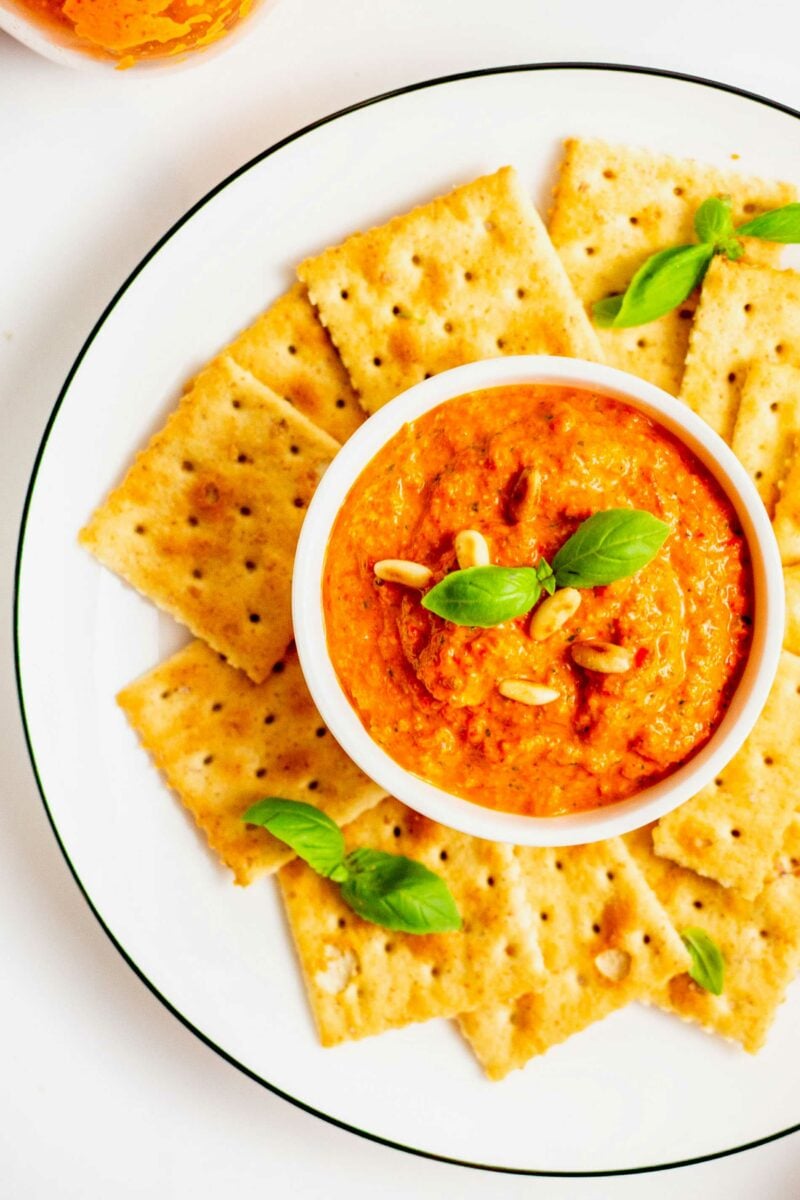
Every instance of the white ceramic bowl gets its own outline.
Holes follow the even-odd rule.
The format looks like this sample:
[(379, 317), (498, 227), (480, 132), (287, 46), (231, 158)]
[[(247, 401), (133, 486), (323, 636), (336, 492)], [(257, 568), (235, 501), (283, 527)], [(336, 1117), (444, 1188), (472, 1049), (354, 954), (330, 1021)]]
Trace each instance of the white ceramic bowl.
[[(450, 370), (410, 388), (373, 415), (344, 446), (327, 471), (309, 506), (298, 546), (293, 579), (293, 618), (296, 642), (304, 676), (321, 715), (338, 742), (367, 775), (412, 808), (452, 828), (488, 839), (531, 845), (556, 846), (586, 843), (624, 833), (663, 816), (712, 780), (736, 753), (761, 711), (774, 677), (783, 637), (784, 591), (779, 553), (766, 511), (747, 473), (727, 445), (692, 411), (664, 391), (624, 372), (582, 360), (542, 356), (522, 356), (487, 360)], [(749, 657), (726, 714), (709, 742), (687, 763), (665, 779), (616, 804), (586, 812), (552, 817), (535, 817), (494, 811), (447, 792), (403, 768), (372, 739), (343, 691), (328, 652), (322, 604), (322, 574), (332, 525), (354, 481), (379, 450), (402, 426), (448, 400), (479, 389), (518, 383), (539, 383), (593, 389), (620, 400), (648, 415), (686, 444), (714, 476), (734, 505), (750, 548), (755, 585), (753, 637)]]

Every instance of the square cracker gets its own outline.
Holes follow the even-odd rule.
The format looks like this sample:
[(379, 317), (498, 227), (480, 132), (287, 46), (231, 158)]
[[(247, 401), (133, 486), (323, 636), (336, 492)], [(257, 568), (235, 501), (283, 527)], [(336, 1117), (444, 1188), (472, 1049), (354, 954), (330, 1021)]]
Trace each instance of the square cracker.
[(800, 655), (800, 563), (796, 565), (784, 568), (784, 579), (786, 599), (786, 621), (784, 637), (784, 647), (796, 655)]
[(304, 512), (322, 474), (338, 449), (338, 443), (227, 357), (221, 357), (199, 375), (163, 428), (138, 455), (121, 485), (112, 492), (81, 532), (80, 540), (97, 558), (259, 682), (267, 676), (292, 639), (290, 600), (292, 563)]
[(364, 420), (364, 415), (344, 369), (326, 331), (319, 321), (303, 286), (297, 283), (227, 347), (226, 354), (270, 389), (290, 402), (301, 412), (339, 442), (344, 442)]
[(631, 1001), (648, 995), (688, 965), (688, 954), (662, 908), (619, 838), (591, 845), (559, 849), (517, 848), (516, 853), (525, 877), (529, 900), (539, 924), (539, 941), (549, 975), (541, 988), (505, 1005), (494, 1005), (460, 1016), (460, 1026), (490, 1078), (497, 1079)]
[(742, 389), (749, 372), (758, 363), (800, 366), (800, 273), (740, 262), (733, 263), (718, 257), (713, 260), (705, 278), (691, 336), (680, 397), (725, 439), (730, 442), (738, 411)]
[(354, 235), (340, 245), (302, 263), (297, 271), (340, 353), (364, 407), (371, 413), (409, 386), (450, 367), (501, 354), (544, 353), (594, 359), (601, 357), (597, 340), (534, 207), (512, 168), (505, 167), (374, 229)]
[(800, 431), (800, 368), (757, 360), (748, 372), (742, 390), (731, 442), (734, 452), (749, 472), (771, 517), (775, 509), (794, 449), (795, 438)]
[(240, 818), (250, 805), (269, 794), (313, 803), (341, 824), (351, 820), (384, 797), (384, 793), (355, 766), (326, 729), (308, 693), (295, 652), (290, 651), (262, 684), (255, 684), (243, 673), (232, 668), (203, 643), (197, 640), (119, 693), (119, 703), (142, 742), (204, 834), (212, 850), (233, 873), (238, 884), (248, 884), (258, 875), (273, 871), (294, 857), (290, 849), (262, 829), (246, 825)]
[[(589, 311), (592, 303), (614, 292), (623, 292), (646, 257), (667, 247), (695, 241), (693, 223), (695, 211), (707, 197), (724, 194), (731, 195), (735, 223), (741, 223), (761, 211), (793, 202), (797, 190), (789, 184), (749, 177), (696, 162), (627, 146), (612, 146), (598, 139), (567, 139), (550, 218), (550, 234), (577, 293)], [(621, 330), (596, 330), (606, 361), (650, 381), (676, 395), (680, 387), (695, 301), (693, 297), (680, 308), (643, 327)], [(780, 247), (753, 239), (746, 240), (748, 259), (773, 264), (779, 263)]]
[(786, 565), (800, 562), (800, 434), (795, 434), (786, 472), (779, 485), (779, 493), (775, 508), (773, 526), (780, 551), (782, 562)]
[(687, 973), (678, 974), (664, 986), (654, 988), (650, 999), (659, 1006), (724, 1037), (737, 1041), (752, 1054), (761, 1047), (788, 985), (800, 967), (800, 827), (800, 820), (794, 818), (786, 832), (783, 851), (770, 873), (770, 880), (756, 899), (749, 899), (653, 853), (649, 828), (638, 830), (626, 839), (636, 861), (677, 928), (700, 927), (719, 945), (725, 962), (724, 991), (717, 997), (693, 982)]
[(462, 915), (462, 930), (450, 933), (415, 935), (392, 932), (363, 920), (344, 904), (337, 887), (297, 860), (281, 870), (278, 878), (322, 1045), (329, 1046), (434, 1017), (450, 1017), (493, 1000), (511, 998), (539, 984), (543, 976), (542, 960), (520, 870), (512, 848), (451, 831), (411, 811), (394, 799), (388, 799), (353, 822), (344, 832), (348, 850), (361, 846), (402, 854), (424, 863), (444, 878)]
[(663, 818), (654, 829), (653, 842), (655, 852), (737, 891), (752, 900), (762, 889), (796, 808), (797, 747), (800, 743), (800, 657), (784, 650), (781, 655), (778, 672), (763, 712), (743, 746), (717, 778), (686, 803)]

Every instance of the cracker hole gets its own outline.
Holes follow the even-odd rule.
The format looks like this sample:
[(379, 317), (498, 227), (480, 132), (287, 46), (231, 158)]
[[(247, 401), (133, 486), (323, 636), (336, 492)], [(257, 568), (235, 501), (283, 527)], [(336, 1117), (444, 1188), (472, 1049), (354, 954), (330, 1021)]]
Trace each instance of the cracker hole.
[(599, 924), (595, 923), (592, 925), (592, 929), (593, 933), (598, 934), (601, 932), (601, 928)]
[(503, 350), (505, 344), (503, 338), (497, 338), (496, 345), (498, 350)]
[(607, 871), (606, 875), (608, 880), (612, 882), (615, 878), (615, 875), (613, 871)]
[(517, 946), (513, 944), (508, 944), (505, 948), (505, 952), (507, 956), (511, 958), (516, 957), (518, 950)]
[(393, 836), (398, 839), (402, 834), (402, 828), (399, 826), (394, 826), (393, 831)]
[(259, 624), (261, 619), (260, 614), (256, 613), (249, 613), (249, 621), (254, 624)]
[(297, 348), (293, 344), (289, 344), (287, 348), (289, 354), (293, 356), (297, 354)]
[(741, 831), (738, 829), (731, 829), (730, 833), (731, 837), (737, 839), (741, 837)]
[(616, 174), (611, 168), (606, 168), (603, 172), (603, 177), (609, 180), (612, 180), (616, 178)]
[(379, 367), (382, 365), (382, 361), (380, 357), (376, 356), (373, 359), (373, 363), (375, 367)]
[(770, 411), (774, 412), (778, 412), (779, 406), (778, 402), (772, 402), (770, 405)]
[(202, 569), (196, 568), (192, 570), (192, 576), (194, 579), (199, 580), (203, 578), (203, 574)]
[(213, 755), (209, 754), (204, 757), (203, 762), (204, 765), (210, 765), (214, 760)]
[(139, 535), (143, 535), (146, 531), (145, 526), (141, 524), (136, 524), (134, 532)]
[(767, 755), (763, 757), (763, 761), (766, 766), (770, 766), (774, 765), (774, 757)]
[(194, 469), (194, 464), (189, 460), (184, 460), (182, 463), (182, 469), (186, 472), (192, 472)]
[(192, 527), (196, 527), (198, 524), (198, 518), (193, 515), (188, 517), (188, 524)]
[(417, 253), (412, 256), (412, 264), (418, 266), (421, 262), (421, 258)]
[(431, 969), (430, 974), (432, 978), (438, 978), (440, 974), (440, 969), (434, 965)]
[(727, 378), (729, 383), (734, 383), (737, 377), (735, 372), (731, 371), (733, 372), (729, 372)]
[(161, 699), (164, 700), (168, 699), (172, 692), (169, 689), (165, 690), (161, 693)]
[(272, 670), (272, 674), (281, 674), (285, 669), (285, 665), (283, 661), (279, 660), (273, 665)]
[(470, 282), (474, 279), (472, 272), (468, 271), (464, 271), (464, 277), (465, 281)]
[(648, 944), (652, 941), (650, 935), (645, 933), (642, 940), (644, 944)]
[(743, 207), (743, 212), (746, 214), (752, 214), (756, 212), (756, 205), (751, 202), (747, 202)]
[(439, 856), (440, 861), (444, 862), (448, 860), (448, 853), (446, 849), (441, 849)]
[(339, 917), (337, 922), (339, 929), (344, 929), (347, 925), (347, 920), (343, 917)]
[(559, 871), (563, 869), (563, 863), (559, 860), (558, 859), (555, 863), (555, 868)]
[(247, 516), (251, 515), (251, 508), (248, 506), (241, 506), (239, 510), (241, 516)]
[(453, 332), (453, 326), (450, 321), (445, 322), (443, 327), (445, 332), (449, 334)]
[(688, 309), (680, 309), (678, 314), (680, 319), (684, 320), (691, 319), (693, 315), (692, 310)]
[(431, 372), (426, 372), (424, 375), (424, 379), (430, 379), (432, 376)]
[(245, 560), (244, 566), (247, 571), (250, 572), (254, 571), (256, 568), (256, 563), (252, 560)]
[(346, 289), (340, 290), (341, 299), (345, 301), (349, 299), (349, 293)]
[(765, 939), (769, 937), (769, 933), (767, 929), (762, 929), (758, 932), (760, 937)]
[(763, 471), (758, 469), (755, 473), (755, 478), (756, 480), (760, 480), (763, 476)]
[(267, 773), (265, 768), (261, 767), (255, 771), (255, 777), (259, 779), (263, 778)]
[(307, 785), (308, 790), (313, 791), (318, 790), (319, 786), (319, 781), (313, 778)]
[(495, 887), (495, 878), (491, 875), (489, 875), (486, 880), (486, 885), (489, 887)]
[(595, 247), (591, 246), (585, 247), (585, 252), (587, 256), (592, 256), (596, 253)]
[(753, 307), (751, 303), (749, 302), (743, 306), (743, 310), (746, 314), (751, 312)]
[(327, 731), (326, 727), (322, 726), (316, 729), (315, 735), (318, 738), (326, 737)]
[[(337, 398), (335, 402), (335, 406), (339, 409), (343, 409), (346, 405), (345, 400), (341, 398)], [(293, 448), (293, 453), (297, 453), (297, 448)]]
[(295, 497), (293, 503), (296, 508), (305, 508), (305, 500), (301, 497)]
[(630, 216), (632, 217), (629, 217), (629, 223), (634, 226), (638, 225), (639, 221), (638, 217), (634, 216)]
[(235, 409), (240, 409), (241, 407), (241, 403), (242, 402), (237, 399), (233, 399), (231, 403), (232, 403), (232, 407)]
[(216, 702), (212, 705), (211, 712), (218, 712), (222, 710), (223, 706), (222, 702)]
[(540, 912), (540, 917), (541, 921), (546, 922), (549, 918), (549, 914), (545, 911)]
[(240, 453), (237, 457), (237, 462), (241, 464), (245, 464), (250, 462), (251, 460), (246, 453)]
[(724, 781), (722, 777), (717, 777), (714, 781), (716, 786), (719, 787), (723, 786)]
[(517, 297), (520, 299), (524, 299), (526, 295), (525, 289), (521, 287), (517, 288)]
[(394, 945), (391, 941), (384, 943), (384, 952), (388, 954), (392, 953), (394, 949)]
[(777, 355), (781, 355), (784, 351), (785, 347), (782, 343), (777, 343), (774, 348), (774, 350)]
[(684, 188), (680, 186), (676, 186), (672, 189), (675, 196), (682, 196), (684, 193)]
[(272, 725), (275, 721), (275, 715), (270, 713), (265, 716), (264, 721), (264, 725)]
[(298, 446), (294, 444), (290, 446), (290, 453), (296, 456), (299, 452), (299, 448)]
[(647, 344), (646, 338), (639, 338), (636, 343), (638, 348), (645, 348)]

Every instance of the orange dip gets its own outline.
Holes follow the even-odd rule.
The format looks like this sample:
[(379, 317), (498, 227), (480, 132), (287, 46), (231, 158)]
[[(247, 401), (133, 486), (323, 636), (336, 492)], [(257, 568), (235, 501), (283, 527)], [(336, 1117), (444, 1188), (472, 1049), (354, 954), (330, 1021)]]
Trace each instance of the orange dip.
[(38, 17), (42, 25), (53, 30), (60, 41), (98, 57), (117, 59), (119, 67), (128, 67), (141, 60), (179, 55), (189, 50), (206, 46), (223, 36), (252, 8), (253, 0), (16, 0), (19, 8)]
[[(597, 393), (539, 385), (517, 385), (461, 396), (402, 428), (362, 472), (343, 504), (332, 531), (324, 572), (323, 597), (329, 650), (341, 683), (369, 734), (403, 767), (449, 791), (491, 808), (532, 815), (551, 815), (608, 805), (671, 773), (705, 743), (721, 720), (750, 646), (752, 581), (747, 546), (730, 502), (695, 456), (663, 428), (628, 406)], [(386, 557), (413, 560), (434, 570), (432, 585), (458, 566), (453, 543), (459, 530), (477, 529), (487, 538), (494, 564), (510, 566), (533, 565), (554, 555), (583, 520), (602, 509), (642, 508), (670, 525), (671, 533), (656, 557), (637, 574), (609, 585), (581, 591), (582, 605), (560, 630), (543, 642), (531, 639), (528, 615), (489, 629), (457, 626), (423, 609), (420, 591), (375, 579), (374, 563)], [(581, 669), (571, 661), (570, 643), (594, 638), (623, 645), (633, 651), (633, 665), (627, 673), (602, 675)], [(557, 690), (560, 698), (544, 706), (530, 706), (501, 696), (496, 685), (505, 678), (527, 678)], [(515, 501), (522, 472), (533, 469), (535, 490), (521, 509)]]

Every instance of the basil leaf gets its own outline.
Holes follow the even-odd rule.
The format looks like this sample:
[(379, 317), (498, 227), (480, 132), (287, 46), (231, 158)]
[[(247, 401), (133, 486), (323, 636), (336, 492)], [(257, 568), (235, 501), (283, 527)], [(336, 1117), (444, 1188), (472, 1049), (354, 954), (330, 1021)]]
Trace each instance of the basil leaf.
[(346, 858), (348, 876), (341, 886), (341, 896), (360, 917), (389, 929), (415, 934), (448, 932), (461, 929), (461, 918), (452, 896), (445, 882), (422, 864), (408, 858), (368, 849), (357, 849)]
[(712, 197), (704, 201), (697, 209), (694, 220), (695, 231), (700, 242), (718, 244), (732, 237), (733, 231), (731, 200), (727, 197)]
[(604, 585), (632, 575), (649, 563), (661, 547), (670, 531), (670, 527), (647, 512), (633, 509), (614, 509), (596, 513), (581, 524), (573, 535), (561, 548), (552, 561), (558, 587), (573, 587), (584, 588)]
[(718, 996), (723, 992), (725, 967), (723, 955), (719, 947), (705, 931), (697, 927), (689, 927), (681, 932), (681, 937), (691, 956), (691, 964), (689, 970), (690, 977), (703, 988)]
[(537, 573), (538, 568), (524, 567), (479, 566), (450, 572), (422, 598), (422, 607), (457, 625), (488, 628), (524, 614), (530, 610), (541, 595), (542, 583)]
[(345, 850), (344, 840), (340, 829), (325, 813), (309, 804), (275, 797), (271, 797), (258, 802), (247, 810), (242, 818), (245, 822), (261, 826), (274, 836), (288, 845), (319, 874), (339, 881), (347, 877), (343, 865)]
[(623, 298), (620, 294), (599, 300), (592, 305), (592, 313), (595, 324), (601, 328), (611, 328), (622, 306)]
[(613, 328), (627, 328), (649, 323), (680, 305), (700, 283), (714, 254), (714, 246), (693, 244), (664, 250), (648, 258), (635, 274), (625, 293), (618, 313), (612, 324)]
[(759, 238), (765, 240), (784, 244), (800, 242), (800, 203), (795, 202), (762, 214), (736, 228), (736, 235)]

